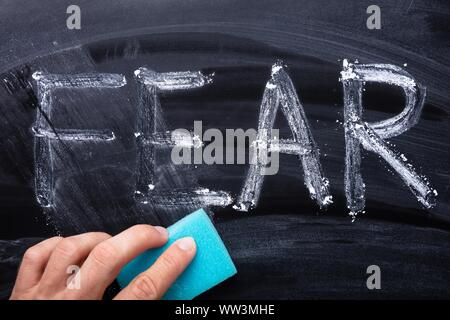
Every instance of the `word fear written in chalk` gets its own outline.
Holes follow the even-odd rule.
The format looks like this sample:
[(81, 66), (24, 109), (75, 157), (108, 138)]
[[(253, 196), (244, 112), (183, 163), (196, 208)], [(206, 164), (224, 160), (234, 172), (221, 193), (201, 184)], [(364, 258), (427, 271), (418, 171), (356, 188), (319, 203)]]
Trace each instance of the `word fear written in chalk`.
[[(340, 81), (343, 85), (344, 99), (345, 159), (345, 171), (344, 180), (347, 205), (353, 218), (365, 208), (365, 187), (361, 173), (361, 148), (375, 153), (387, 162), (426, 209), (433, 208), (437, 192), (429, 186), (426, 178), (416, 173), (413, 166), (407, 162), (406, 157), (393, 149), (386, 140), (399, 135), (413, 127), (419, 120), (425, 99), (425, 87), (418, 83), (408, 72), (394, 65), (384, 64), (352, 64), (344, 60)], [(264, 161), (252, 161), (239, 194), (235, 200), (227, 191), (202, 188), (155, 193), (155, 151), (180, 146), (194, 149), (202, 147), (202, 143), (198, 143), (198, 137), (191, 133), (179, 140), (171, 132), (158, 132), (156, 124), (156, 114), (161, 105), (159, 94), (182, 90), (189, 90), (206, 86), (213, 81), (213, 77), (197, 71), (158, 73), (146, 68), (140, 68), (134, 72), (138, 98), (135, 139), (137, 147), (137, 154), (135, 199), (141, 203), (162, 206), (176, 203), (180, 205), (192, 203), (193, 198), (202, 206), (215, 206), (224, 207), (233, 204), (234, 210), (247, 211), (257, 206), (264, 181)], [(298, 155), (299, 169), (303, 171), (303, 179), (311, 197), (321, 207), (326, 207), (332, 203), (328, 180), (321, 165), (318, 146), (313, 136), (302, 104), (284, 65), (275, 62), (263, 92), (258, 119), (258, 141), (256, 157), (273, 150), (274, 138), (270, 135), (279, 107), (286, 119), (292, 135), (291, 139), (278, 139), (276, 149), (278, 153)], [(51, 123), (51, 115), (56, 112), (52, 97), (55, 90), (93, 88), (111, 90), (125, 86), (128, 82), (122, 74), (103, 73), (66, 75), (35, 72), (32, 76), (36, 82), (38, 100), (40, 105), (33, 128), (35, 139), (35, 190), (37, 199), (41, 206), (54, 207), (54, 187), (56, 178), (54, 170), (54, 152), (51, 146), (56, 140), (74, 143), (93, 141), (114, 144), (115, 134), (110, 130), (57, 129)], [(400, 87), (405, 95), (405, 106), (401, 113), (388, 119), (370, 123), (363, 120), (362, 92), (366, 82), (382, 83)]]

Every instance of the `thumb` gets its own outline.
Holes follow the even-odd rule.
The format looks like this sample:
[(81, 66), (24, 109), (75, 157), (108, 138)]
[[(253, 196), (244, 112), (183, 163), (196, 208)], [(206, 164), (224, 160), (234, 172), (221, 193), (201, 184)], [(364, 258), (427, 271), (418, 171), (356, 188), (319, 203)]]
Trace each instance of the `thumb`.
[(150, 268), (140, 274), (113, 299), (117, 300), (153, 300), (160, 299), (191, 262), (195, 255), (196, 251), (196, 245), (193, 237), (186, 237), (178, 240), (169, 247), (156, 261)]

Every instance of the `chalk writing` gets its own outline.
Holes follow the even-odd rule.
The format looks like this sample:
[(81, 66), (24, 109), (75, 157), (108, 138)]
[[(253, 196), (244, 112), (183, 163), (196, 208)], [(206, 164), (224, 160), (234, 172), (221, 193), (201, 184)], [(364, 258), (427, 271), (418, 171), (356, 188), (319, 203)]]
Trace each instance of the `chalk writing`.
[(51, 117), (53, 110), (52, 91), (56, 89), (73, 89), (96, 88), (117, 88), (125, 85), (126, 83), (124, 76), (116, 74), (86, 74), (70, 75), (48, 74), (40, 72), (35, 72), (32, 77), (36, 82), (37, 90), (37, 94), (39, 105), (33, 130), (35, 137), (35, 189), (37, 200), (42, 207), (51, 207), (53, 204), (54, 183), (55, 179), (53, 171), (54, 161), (54, 156), (51, 145), (51, 141), (55, 139), (62, 141), (109, 141), (115, 139), (114, 132), (106, 130), (57, 129), (52, 126)]
[[(332, 202), (332, 198), (329, 192), (328, 185), (328, 180), (324, 177), (321, 166), (319, 156), (319, 151), (314, 140), (304, 111), (292, 82), (289, 76), (281, 63), (277, 63), (272, 66), (271, 78), (266, 85), (261, 104), (258, 125), (258, 131), (263, 130), (267, 134), (273, 126), (278, 108), (280, 104), (283, 113), (287, 120), (293, 136), (293, 141), (282, 141), (282, 146), (279, 151), (283, 153), (298, 154), (302, 163), (305, 183), (309, 191), (311, 197), (316, 200), (320, 207), (326, 206)], [(240, 211), (247, 211), (252, 207), (257, 205), (263, 183), (264, 175), (264, 167), (261, 162), (257, 161), (251, 163), (244, 185), (234, 208)], [(263, 136), (258, 136), (258, 140), (262, 140), (266, 141), (273, 137), (267, 137)], [(257, 156), (261, 153), (253, 153)], [(304, 152), (305, 148), (309, 152)]]
[[(343, 69), (341, 73), (344, 93), (344, 105), (346, 153), (345, 170), (345, 190), (348, 207), (352, 216), (356, 216), (360, 212), (364, 210), (365, 202), (365, 188), (361, 173), (361, 155), (360, 146), (379, 155), (392, 167), (425, 207), (430, 209), (434, 204), (434, 199), (438, 192), (430, 187), (426, 179), (418, 175), (412, 166), (407, 163), (405, 157), (392, 150), (384, 140), (401, 134), (413, 126), (418, 122), (425, 98), (425, 88), (416, 82), (407, 72), (396, 66), (380, 64), (371, 64), (363, 65), (351, 64), (344, 60)], [(391, 118), (374, 123), (369, 123), (362, 121), (363, 106), (362, 101), (362, 90), (365, 82), (372, 82), (385, 83), (401, 87), (406, 95), (406, 106), (401, 113)]]
[[(365, 187), (361, 173), (361, 147), (377, 154), (389, 164), (411, 190), (421, 204), (428, 209), (434, 207), (437, 191), (430, 187), (426, 178), (417, 174), (404, 155), (394, 151), (386, 140), (399, 135), (411, 128), (418, 122), (425, 99), (425, 88), (404, 70), (394, 65), (376, 64), (354, 65), (344, 60), (341, 76), (344, 94), (344, 123), (346, 148), (344, 181), (347, 205), (353, 218), (365, 208)], [(304, 181), (311, 197), (321, 208), (333, 203), (329, 188), (329, 182), (322, 170), (319, 149), (314, 139), (305, 113), (294, 86), (284, 66), (278, 62), (272, 66), (270, 78), (266, 84), (261, 101), (256, 139), (250, 145), (252, 159), (242, 188), (233, 208), (239, 211), (247, 211), (257, 206), (267, 168), (267, 156), (269, 152), (297, 155), (302, 165)], [(227, 191), (198, 188), (174, 190), (155, 194), (155, 154), (159, 149), (188, 148), (194, 150), (194, 164), (201, 160), (203, 143), (201, 134), (187, 130), (162, 131), (157, 127), (156, 116), (161, 107), (159, 93), (200, 88), (212, 82), (212, 76), (207, 76), (198, 71), (193, 71), (158, 73), (146, 68), (140, 68), (134, 72), (138, 90), (138, 99), (135, 137), (137, 146), (136, 186), (135, 197), (140, 203), (161, 206), (170, 206), (197, 203), (203, 206), (216, 206), (225, 207), (233, 203), (234, 199)], [(35, 137), (35, 182), (37, 201), (44, 207), (52, 206), (54, 181), (51, 141), (55, 139), (63, 141), (110, 141), (116, 139), (113, 131), (104, 130), (57, 129), (51, 124), (52, 104), (52, 94), (53, 89), (116, 88), (126, 85), (126, 79), (120, 74), (97, 74), (59, 75), (36, 72), (33, 76), (37, 84), (37, 94), (40, 105), (33, 130)], [(365, 82), (385, 83), (402, 88), (406, 97), (404, 110), (397, 115), (385, 120), (372, 123), (363, 122), (362, 92)], [(281, 139), (272, 132), (279, 105), (292, 134), (292, 139)]]
[(145, 68), (141, 68), (135, 71), (135, 77), (138, 83), (138, 102), (136, 138), (138, 158), (137, 162), (135, 199), (143, 203), (150, 203), (160, 206), (170, 206), (174, 204), (192, 203), (192, 199), (199, 201), (202, 206), (226, 206), (232, 203), (233, 199), (226, 191), (211, 191), (207, 189), (200, 189), (189, 192), (185, 190), (176, 192), (171, 190), (161, 195), (153, 196), (152, 192), (155, 188), (155, 152), (157, 147), (165, 147), (182, 146), (186, 148), (198, 148), (202, 146), (200, 138), (192, 134), (183, 134), (178, 131), (168, 134), (162, 135), (158, 132), (156, 124), (156, 113), (160, 106), (160, 100), (158, 94), (165, 91), (186, 90), (202, 87), (211, 82), (211, 78), (199, 72), (180, 72), (158, 73)]

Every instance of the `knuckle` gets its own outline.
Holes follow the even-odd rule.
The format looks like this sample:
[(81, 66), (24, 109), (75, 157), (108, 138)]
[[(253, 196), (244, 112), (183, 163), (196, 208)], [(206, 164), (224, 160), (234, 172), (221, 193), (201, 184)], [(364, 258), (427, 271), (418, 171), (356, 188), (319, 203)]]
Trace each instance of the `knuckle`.
[(40, 261), (41, 257), (41, 251), (38, 246), (33, 246), (25, 251), (23, 258), (23, 263), (30, 264), (34, 264)]
[(161, 256), (161, 263), (162, 267), (164, 270), (162, 271), (169, 272), (174, 272), (172, 271), (178, 272), (181, 268), (181, 264), (179, 260), (180, 259), (177, 259), (175, 255), (171, 254), (166, 254)]
[(105, 241), (99, 244), (92, 250), (91, 255), (94, 261), (99, 264), (99, 265), (104, 266), (110, 265), (111, 261), (114, 261), (118, 256), (118, 252), (117, 248), (110, 243)]
[(139, 299), (156, 299), (160, 296), (159, 292), (157, 282), (153, 278), (146, 274), (140, 274), (136, 279), (131, 287), (132, 294)]
[(96, 236), (106, 238), (111, 238), (111, 235), (109, 233), (98, 231), (94, 231), (96, 232), (91, 232), (87, 233), (93, 236)]
[(132, 226), (131, 229), (135, 235), (140, 239), (138, 240), (147, 241), (151, 240), (154, 236), (155, 235), (152, 227), (148, 225), (144, 225), (143, 224), (139, 225)]
[(111, 238), (111, 235), (105, 232), (97, 232), (95, 233), (106, 238)]
[(43, 255), (44, 255), (46, 251), (43, 243), (54, 240), (60, 240), (64, 238), (57, 236), (50, 238), (39, 243), (27, 249), (24, 253), (22, 258), (24, 262), (31, 264), (38, 263), (43, 259)]
[(75, 256), (79, 251), (80, 250), (78, 244), (76, 240), (72, 238), (65, 238), (58, 243), (55, 249), (56, 253), (60, 256), (67, 258), (69, 258)]

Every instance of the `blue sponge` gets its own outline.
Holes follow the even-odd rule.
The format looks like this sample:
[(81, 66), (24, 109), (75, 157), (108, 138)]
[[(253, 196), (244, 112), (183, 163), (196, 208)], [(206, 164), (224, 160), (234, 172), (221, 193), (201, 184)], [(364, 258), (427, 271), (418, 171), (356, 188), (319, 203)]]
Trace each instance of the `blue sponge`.
[(226, 248), (208, 216), (203, 209), (199, 209), (167, 228), (169, 235), (169, 241), (162, 247), (146, 251), (127, 264), (121, 271), (117, 278), (119, 285), (123, 288), (129, 284), (136, 276), (150, 267), (156, 260), (172, 243), (181, 238), (189, 236), (194, 238), (197, 246), (197, 253), (193, 260), (183, 273), (166, 293), (163, 298), (167, 300), (186, 300), (191, 299), (211, 288), (237, 273), (237, 271)]

